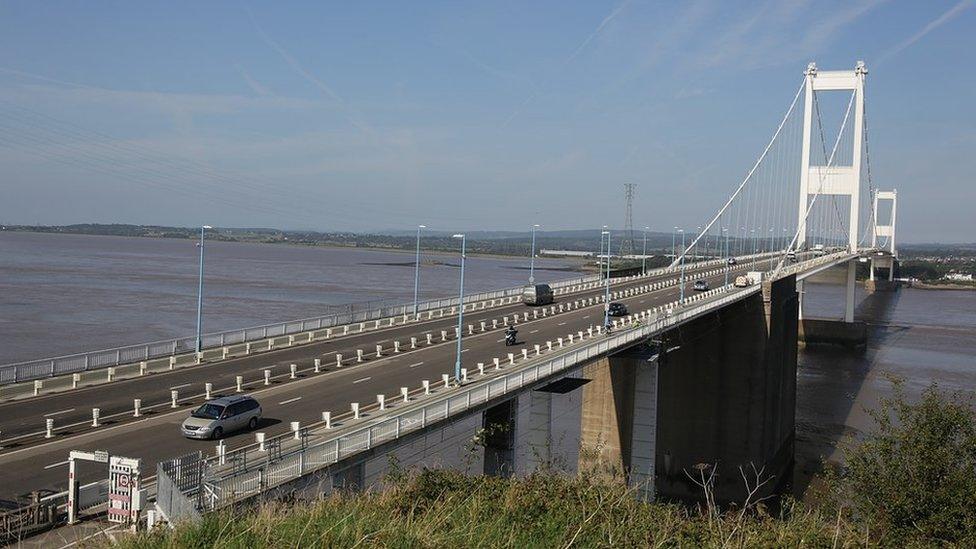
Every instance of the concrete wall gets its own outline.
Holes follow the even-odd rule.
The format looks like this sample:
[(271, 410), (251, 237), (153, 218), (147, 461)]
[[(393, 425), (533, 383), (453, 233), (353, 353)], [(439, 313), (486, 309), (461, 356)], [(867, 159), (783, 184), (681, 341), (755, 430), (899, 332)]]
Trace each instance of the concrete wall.
[(738, 467), (764, 469), (764, 477), (772, 477), (766, 492), (782, 486), (791, 476), (793, 461), (796, 380), (798, 300), (793, 276), (771, 284), (765, 283), (763, 292), (665, 334), (663, 338), (666, 348), (678, 347), (662, 356), (657, 375), (656, 489), (659, 496), (684, 500), (697, 500), (703, 491), (689, 479), (686, 472), (697, 477), (699, 468), (709, 472), (715, 467), (715, 495), (719, 502), (741, 501), (747, 494)]

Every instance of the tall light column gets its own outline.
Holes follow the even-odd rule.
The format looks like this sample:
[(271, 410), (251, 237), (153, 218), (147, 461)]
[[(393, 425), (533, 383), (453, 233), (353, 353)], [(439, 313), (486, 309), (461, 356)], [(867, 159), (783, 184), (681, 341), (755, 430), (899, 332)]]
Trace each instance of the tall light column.
[(647, 232), (649, 229), (648, 225), (644, 227), (643, 242), (642, 265), (642, 275), (646, 275), (646, 260), (647, 256), (646, 252), (647, 244)]
[[(685, 257), (683, 253), (680, 263), (681, 268), (680, 275), (680, 290), (679, 301), (683, 302), (685, 289)], [(685, 234), (682, 228), (677, 230), (681, 235), (681, 241), (683, 251), (685, 248)]]
[(534, 224), (532, 228), (532, 241), (531, 245), (530, 266), (529, 284), (534, 284), (534, 261), (535, 253), (536, 231), (541, 225)]
[(460, 385), (461, 381), (461, 362), (462, 352), (463, 320), (463, 312), (464, 306), (463, 302), (464, 290), (465, 248), (465, 234), (456, 234), (452, 237), (461, 239), (461, 259), (460, 278), (459, 293), (457, 339), (455, 373), (455, 379)]
[(676, 234), (679, 228), (676, 225), (673, 229), (672, 236), (672, 260), (673, 260), (677, 259), (676, 252)]
[(416, 318), (418, 311), (419, 281), (420, 253), (420, 246), (421, 230), (427, 227), (424, 225), (418, 225), (417, 231), (415, 265), (415, 277), (414, 298), (413, 313)]
[(729, 274), (731, 269), (731, 265), (729, 262), (730, 257), (729, 254), (729, 233), (728, 228), (722, 228), (722, 230), (725, 234), (725, 254), (724, 252), (725, 260), (725, 285), (728, 286), (729, 282)]
[(610, 263), (611, 236), (610, 231), (604, 230), (602, 234), (606, 235), (607, 241), (607, 272), (605, 282), (605, 319), (604, 326), (609, 325), (609, 301)]
[(198, 294), (197, 307), (197, 329), (195, 351), (200, 354), (202, 347), (202, 309), (203, 287), (204, 263), (204, 254), (205, 230), (213, 228), (205, 224), (200, 231), (200, 239), (198, 245), (200, 251), (199, 260)]

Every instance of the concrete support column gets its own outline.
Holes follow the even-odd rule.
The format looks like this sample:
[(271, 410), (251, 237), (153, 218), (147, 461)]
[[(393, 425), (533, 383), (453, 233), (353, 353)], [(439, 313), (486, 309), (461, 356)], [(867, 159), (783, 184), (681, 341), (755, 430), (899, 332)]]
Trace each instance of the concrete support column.
[(855, 282), (857, 261), (850, 261), (847, 265), (847, 270), (845, 308), (844, 321), (848, 323), (853, 322), (854, 318), (855, 298), (855, 292), (856, 286)]
[(636, 490), (637, 497), (645, 501), (654, 500), (655, 492), (656, 442), (658, 386), (658, 362), (645, 360), (638, 363), (635, 370), (632, 427), (630, 446), (630, 475), (627, 484)]

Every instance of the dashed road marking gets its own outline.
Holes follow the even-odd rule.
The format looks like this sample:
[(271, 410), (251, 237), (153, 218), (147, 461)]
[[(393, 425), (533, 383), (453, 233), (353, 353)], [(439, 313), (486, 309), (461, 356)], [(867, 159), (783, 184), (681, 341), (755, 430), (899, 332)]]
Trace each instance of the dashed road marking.
[(409, 368), (414, 368), (422, 365), (425, 363), (422, 361), (420, 362), (419, 362), (412, 364), (409, 365)]
[(179, 385), (170, 387), (170, 390), (173, 390), (185, 387), (192, 385), (192, 383), (186, 383)]
[(560, 326), (566, 325), (566, 322), (562, 322), (557, 324)]
[(371, 379), (371, 375), (370, 377), (366, 377), (352, 382), (355, 384), (362, 382), (367, 381)]
[(62, 414), (71, 412), (75, 410), (75, 408), (70, 408), (72, 409), (60, 410), (62, 411), (53, 412), (46, 414), (45, 413), (43, 417), (50, 417)]
[(65, 460), (60, 462), (59, 462), (48, 465), (44, 467), (45, 470), (50, 469), (61, 466), (69, 464), (69, 460)]
[(283, 405), (298, 401), (302, 399), (302, 397), (301, 396), (293, 398), (278, 403), (279, 405)]
[(533, 334), (534, 334), (540, 331), (537, 329), (535, 330), (533, 330), (528, 333)]

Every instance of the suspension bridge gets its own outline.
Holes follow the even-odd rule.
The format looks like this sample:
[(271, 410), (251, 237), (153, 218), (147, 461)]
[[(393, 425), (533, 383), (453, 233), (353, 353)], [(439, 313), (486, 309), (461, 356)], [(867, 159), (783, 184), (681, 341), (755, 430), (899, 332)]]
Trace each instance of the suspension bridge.
[[(692, 497), (684, 472), (697, 464), (720, 463), (729, 469), (716, 485), (718, 498), (731, 502), (741, 497), (734, 466), (751, 463), (764, 466), (780, 480), (788, 478), (793, 459), (796, 358), (805, 281), (828, 269), (845, 269), (846, 302), (840, 325), (854, 321), (857, 265), (867, 264), (869, 289), (888, 289), (898, 260), (895, 245), (896, 191), (878, 189), (872, 181), (865, 96), (867, 68), (860, 62), (851, 70), (825, 71), (810, 63), (776, 128), (755, 162), (667, 267), (620, 278), (598, 275), (555, 283), (555, 303), (531, 307), (521, 302), (521, 288), (325, 317), (208, 336), (199, 351), (185, 344), (136, 346), (0, 366), (0, 461), (5, 499), (35, 492), (34, 500), (3, 515), (7, 529), (50, 526), (36, 517), (63, 516), (73, 523), (108, 506), (115, 522), (192, 520), (208, 512), (282, 494), (315, 496), (343, 487), (366, 487), (380, 482), (392, 455), (402, 464), (453, 467), (486, 474), (524, 474), (557, 461), (576, 472), (592, 459), (622, 472), (642, 496)], [(262, 400), (265, 417), (256, 429), (211, 443), (182, 439), (178, 426), (189, 410), (217, 396), (246, 392)], [(86, 459), (102, 463), (110, 456), (129, 457), (125, 488), (119, 486), (119, 469), (106, 479), (105, 464), (84, 466)], [(515, 348), (502, 346), (502, 329), (517, 325), (520, 336)], [(609, 302), (624, 303), (628, 313), (610, 318)]]

